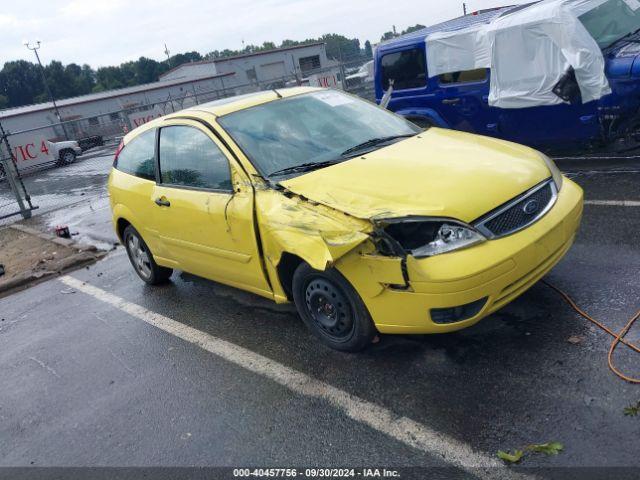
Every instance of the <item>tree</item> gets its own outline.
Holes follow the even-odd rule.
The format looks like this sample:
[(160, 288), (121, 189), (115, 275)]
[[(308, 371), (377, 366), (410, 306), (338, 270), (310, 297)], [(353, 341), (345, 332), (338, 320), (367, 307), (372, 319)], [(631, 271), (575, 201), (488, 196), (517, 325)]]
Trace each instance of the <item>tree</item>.
[(0, 109), (4, 109), (9, 107), (9, 102), (8, 98), (4, 95), (0, 95)]
[(9, 107), (19, 106), (34, 103), (37, 95), (45, 90), (38, 68), (33, 63), (22, 60), (6, 62), (0, 74), (0, 92), (8, 98)]
[(369, 59), (373, 57), (373, 53), (372, 46), (369, 40), (366, 40), (364, 46), (364, 53), (365, 57)]
[(425, 26), (420, 24), (416, 24), (415, 26), (409, 27), (405, 30), (401, 32), (401, 35), (403, 35), (426, 28)]
[(383, 42), (395, 38), (396, 36), (393, 31), (386, 31), (381, 38), (382, 43)]

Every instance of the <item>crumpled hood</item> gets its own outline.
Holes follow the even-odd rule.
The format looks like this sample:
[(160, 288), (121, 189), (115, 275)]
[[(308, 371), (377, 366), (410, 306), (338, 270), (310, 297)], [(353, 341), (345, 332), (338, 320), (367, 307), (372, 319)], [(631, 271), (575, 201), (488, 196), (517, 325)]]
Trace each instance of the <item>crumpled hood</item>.
[(443, 129), (431, 128), (417, 136), (342, 163), (281, 182), (282, 186), (296, 194), (359, 218), (375, 219), (416, 215), (450, 217), (469, 223), (551, 176), (549, 171), (539, 154), (530, 148), (499, 140)]

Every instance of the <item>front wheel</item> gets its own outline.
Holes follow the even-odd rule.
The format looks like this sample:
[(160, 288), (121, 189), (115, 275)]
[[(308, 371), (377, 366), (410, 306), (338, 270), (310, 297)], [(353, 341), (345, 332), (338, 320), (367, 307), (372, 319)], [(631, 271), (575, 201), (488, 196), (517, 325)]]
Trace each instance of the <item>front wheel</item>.
[(148, 247), (140, 235), (134, 227), (130, 225), (125, 228), (123, 235), (123, 239), (126, 250), (131, 263), (139, 277), (148, 284), (155, 285), (166, 282), (172, 274), (174, 270), (157, 265)]
[(293, 293), (295, 304), (299, 314), (309, 329), (324, 343), (333, 349), (349, 352), (356, 352), (362, 350), (372, 342), (377, 332), (365, 305), (356, 291), (340, 273), (332, 269), (321, 271), (315, 270), (304, 262), (296, 270), (293, 277)]

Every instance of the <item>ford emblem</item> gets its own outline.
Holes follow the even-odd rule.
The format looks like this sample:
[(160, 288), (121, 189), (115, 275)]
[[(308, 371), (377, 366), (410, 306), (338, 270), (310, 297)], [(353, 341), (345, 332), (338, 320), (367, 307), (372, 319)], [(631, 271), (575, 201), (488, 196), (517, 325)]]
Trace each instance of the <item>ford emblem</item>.
[(534, 199), (526, 202), (523, 207), (523, 212), (527, 215), (532, 215), (538, 212), (540, 206), (538, 201)]

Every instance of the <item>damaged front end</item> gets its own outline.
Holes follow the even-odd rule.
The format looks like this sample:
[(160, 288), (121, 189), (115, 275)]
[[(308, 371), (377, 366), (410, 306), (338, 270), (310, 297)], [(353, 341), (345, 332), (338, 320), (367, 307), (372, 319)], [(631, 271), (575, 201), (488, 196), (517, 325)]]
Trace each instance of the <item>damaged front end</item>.
[(482, 234), (472, 227), (456, 219), (421, 216), (414, 216), (395, 218), (359, 218), (286, 190), (266, 188), (256, 190), (256, 211), (266, 268), (269, 273), (277, 300), (286, 301), (288, 296), (287, 287), (281, 280), (284, 261), (292, 256), (307, 263), (317, 271), (335, 267), (365, 296), (372, 297), (381, 293), (384, 289), (405, 290), (410, 288), (407, 266), (407, 258), (421, 259), (473, 246), (487, 240)]
[(402, 245), (387, 233), (383, 224), (361, 219), (287, 191), (266, 188), (256, 190), (256, 214), (262, 244), (265, 266), (269, 274), (277, 301), (287, 301), (289, 287), (281, 282), (282, 263), (292, 256), (307, 263), (313, 268), (321, 271), (334, 266), (354, 284), (358, 285), (361, 295), (376, 296), (387, 286), (400, 289), (409, 288), (405, 264), (407, 252)]

